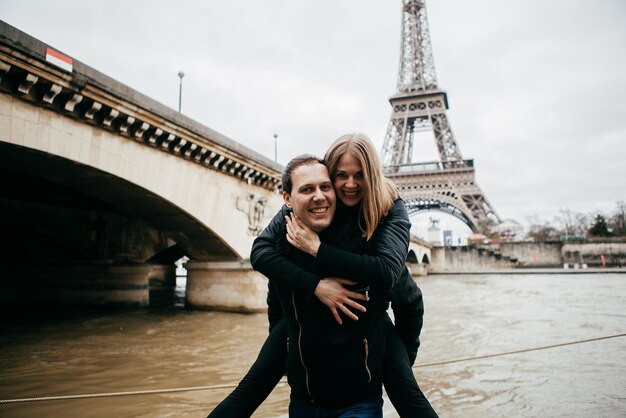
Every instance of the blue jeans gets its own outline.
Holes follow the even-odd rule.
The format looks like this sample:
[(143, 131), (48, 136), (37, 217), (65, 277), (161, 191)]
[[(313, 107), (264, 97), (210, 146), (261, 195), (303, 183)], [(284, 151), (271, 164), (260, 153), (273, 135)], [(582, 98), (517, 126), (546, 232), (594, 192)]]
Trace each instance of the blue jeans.
[(344, 408), (325, 408), (316, 406), (306, 400), (292, 397), (289, 406), (289, 417), (292, 418), (383, 418), (382, 411), (383, 401), (382, 397), (377, 397), (367, 401), (356, 403)]

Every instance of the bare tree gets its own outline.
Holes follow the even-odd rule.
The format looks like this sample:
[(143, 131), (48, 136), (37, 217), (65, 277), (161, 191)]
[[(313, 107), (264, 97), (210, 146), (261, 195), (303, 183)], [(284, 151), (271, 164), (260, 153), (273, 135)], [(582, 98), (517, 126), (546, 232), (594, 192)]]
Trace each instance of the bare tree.
[(559, 231), (552, 226), (547, 222), (540, 219), (537, 215), (532, 215), (534, 216), (527, 217), (528, 222), (530, 226), (526, 238), (531, 240), (535, 242), (541, 242), (557, 240), (559, 239)]
[(584, 237), (587, 232), (591, 226), (592, 218), (590, 214), (576, 213), (575, 216), (575, 221), (574, 226), (575, 224), (574, 232), (579, 236)]
[(622, 201), (618, 201), (616, 204), (616, 209), (614, 215), (610, 218), (609, 225), (615, 235), (620, 236), (626, 236), (626, 202)]
[(574, 228), (574, 214), (573, 210), (561, 208), (559, 211), (559, 215), (555, 216), (555, 223), (560, 226), (562, 234), (567, 238), (575, 235), (573, 230)]
[(561, 226), (561, 235), (567, 240), (575, 237), (580, 238), (585, 236), (586, 232), (589, 228), (590, 223), (588, 215), (573, 211), (570, 209), (565, 208), (559, 210), (559, 215), (555, 218), (556, 224)]

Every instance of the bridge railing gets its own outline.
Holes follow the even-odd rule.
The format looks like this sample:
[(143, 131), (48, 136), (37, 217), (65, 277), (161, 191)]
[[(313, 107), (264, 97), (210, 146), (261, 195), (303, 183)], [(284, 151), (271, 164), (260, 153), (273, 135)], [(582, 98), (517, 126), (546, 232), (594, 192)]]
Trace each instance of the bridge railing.
[(462, 169), (473, 168), (473, 159), (469, 159), (467, 160), (443, 161), (436, 161), (389, 166), (385, 166), (384, 169), (385, 174), (404, 175), (416, 174), (437, 171), (445, 171), (457, 169)]
[(116, 81), (81, 62), (70, 57), (0, 20), (0, 94), (6, 94), (93, 126), (119, 135), (208, 168), (270, 190), (280, 190), (282, 166), (255, 151)]

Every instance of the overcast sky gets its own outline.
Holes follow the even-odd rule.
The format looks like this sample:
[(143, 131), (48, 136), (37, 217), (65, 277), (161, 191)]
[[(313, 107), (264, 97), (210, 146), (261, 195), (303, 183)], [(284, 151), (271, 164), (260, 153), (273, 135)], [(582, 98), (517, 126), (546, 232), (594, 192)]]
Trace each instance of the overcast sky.
[[(110, 0), (104, 3), (86, 0), (0, 0), (0, 19), (105, 74), (175, 109), (178, 105), (178, 71), (184, 70), (182, 113), (273, 159), (274, 155), (274, 133), (278, 134), (278, 161), (282, 164), (303, 151), (321, 155), (334, 139), (344, 133), (358, 131), (368, 134), (380, 150), (391, 112), (388, 98), (395, 92), (399, 60), (401, 0), (220, 0)], [(477, 182), (502, 219), (511, 218), (525, 224), (532, 215), (551, 222), (562, 207), (585, 213), (599, 210), (610, 215), (617, 201), (626, 199), (626, 1), (622, 0), (474, 0), (431, 0), (426, 3), (439, 86), (448, 93), (450, 123), (463, 157), (475, 160)], [(433, 135), (420, 136), (414, 161), (427, 161), (437, 159)]]

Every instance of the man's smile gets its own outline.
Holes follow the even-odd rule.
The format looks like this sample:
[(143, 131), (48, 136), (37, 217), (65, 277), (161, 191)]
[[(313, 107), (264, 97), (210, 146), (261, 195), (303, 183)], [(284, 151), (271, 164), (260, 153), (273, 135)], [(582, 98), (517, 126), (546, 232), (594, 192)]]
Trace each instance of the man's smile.
[(311, 212), (316, 215), (324, 215), (328, 212), (328, 208), (327, 206), (325, 207), (318, 207), (309, 209), (309, 212)]

